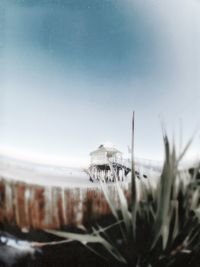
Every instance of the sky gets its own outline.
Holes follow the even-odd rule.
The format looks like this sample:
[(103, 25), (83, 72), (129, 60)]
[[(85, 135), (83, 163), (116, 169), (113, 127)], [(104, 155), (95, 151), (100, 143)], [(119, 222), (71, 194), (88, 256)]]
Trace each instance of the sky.
[(135, 152), (137, 157), (148, 159), (159, 160), (163, 159), (163, 149), (161, 124), (167, 129), (170, 137), (175, 138), (177, 145), (184, 143), (196, 132), (193, 145), (188, 153), (188, 158), (199, 158), (200, 138), (199, 132), (200, 118), (200, 74), (200, 1), (196, 0), (90, 0), (9, 0), (0, 2), (0, 103), (0, 153), (26, 160), (66, 165), (77, 165), (86, 164), (89, 159), (89, 153), (105, 142), (111, 142), (126, 155), (131, 141), (131, 123), (132, 111), (135, 110)]

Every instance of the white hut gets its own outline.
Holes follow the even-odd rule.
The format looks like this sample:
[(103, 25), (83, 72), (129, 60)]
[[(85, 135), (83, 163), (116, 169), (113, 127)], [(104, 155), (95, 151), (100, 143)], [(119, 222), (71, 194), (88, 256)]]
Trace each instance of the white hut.
[(97, 150), (94, 151), (90, 153), (91, 160), (90, 161), (91, 165), (106, 165), (108, 164), (108, 160), (113, 163), (121, 163), (122, 161), (122, 153), (118, 150), (112, 146), (109, 147), (104, 145), (100, 145)]
[[(90, 153), (90, 169), (89, 167), (90, 179), (93, 181), (98, 180), (111, 181), (115, 181), (115, 177), (114, 177), (116, 174), (118, 180), (123, 180), (130, 170), (130, 169), (126, 167), (123, 165), (123, 161), (122, 152), (112, 146), (102, 145), (100, 145), (97, 150), (94, 151)], [(115, 175), (114, 175), (113, 171), (111, 168), (110, 164), (112, 164), (113, 168), (115, 171)]]

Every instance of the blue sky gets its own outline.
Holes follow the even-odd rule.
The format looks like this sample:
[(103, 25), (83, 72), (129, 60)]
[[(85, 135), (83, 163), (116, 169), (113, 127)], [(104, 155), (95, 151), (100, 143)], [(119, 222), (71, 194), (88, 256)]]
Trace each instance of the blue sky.
[[(136, 154), (140, 157), (156, 159), (162, 158), (162, 137), (160, 121), (164, 121), (170, 133), (177, 133), (182, 122), (184, 141), (191, 135), (199, 123), (199, 80), (198, 76), (199, 64), (198, 46), (200, 42), (198, 26), (199, 22), (200, 4), (196, 1), (168, 1), (164, 3), (160, 1), (112, 0), (63, 0), (27, 1), (15, 0), (4, 2), (0, 16), (2, 23), (0, 32), (1, 66), (2, 71), (1, 80), (1, 97), (2, 95), (0, 146), (2, 152), (28, 159), (57, 162), (69, 164), (87, 161), (89, 152), (94, 149), (102, 142), (110, 141), (126, 153), (130, 140), (131, 118), (132, 110), (136, 110)], [(196, 156), (199, 148), (199, 139), (198, 137), (190, 155)]]

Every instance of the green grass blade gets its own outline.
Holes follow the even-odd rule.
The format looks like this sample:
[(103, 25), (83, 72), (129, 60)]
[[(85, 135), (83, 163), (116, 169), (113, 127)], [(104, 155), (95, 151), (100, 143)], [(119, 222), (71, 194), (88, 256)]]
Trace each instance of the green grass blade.
[(123, 191), (118, 181), (118, 178), (114, 169), (111, 162), (110, 162), (108, 158), (108, 163), (110, 167), (111, 171), (113, 174), (115, 178), (115, 182), (117, 194), (118, 194), (119, 202), (120, 205), (119, 210), (121, 211), (122, 215), (126, 228), (127, 232), (129, 233), (131, 226), (130, 213), (128, 209), (128, 203)]
[(95, 235), (91, 234), (80, 234), (65, 232), (54, 230), (46, 230), (46, 232), (62, 238), (77, 241), (85, 245), (92, 243), (98, 243), (102, 245), (115, 259), (123, 263), (126, 263), (126, 261), (116, 248), (105, 239), (102, 237), (96, 232)]
[(176, 166), (177, 166), (175, 158), (175, 152), (170, 153), (170, 147), (169, 142), (167, 136), (164, 136), (165, 152), (165, 161), (158, 190), (158, 196), (157, 203), (158, 207), (155, 221), (154, 225), (153, 230), (151, 249), (154, 247), (159, 238), (163, 232), (163, 227), (164, 229), (164, 233), (165, 237), (163, 238), (166, 238), (168, 225), (167, 224), (167, 219), (169, 215), (170, 201), (170, 199), (172, 187), (173, 182), (175, 178)]
[(135, 241), (136, 235), (136, 223), (137, 205), (137, 195), (136, 182), (134, 160), (134, 134), (135, 118), (134, 113), (133, 111), (132, 124), (132, 139), (131, 156), (131, 199), (132, 197), (131, 202), (132, 220), (132, 224), (133, 238)]

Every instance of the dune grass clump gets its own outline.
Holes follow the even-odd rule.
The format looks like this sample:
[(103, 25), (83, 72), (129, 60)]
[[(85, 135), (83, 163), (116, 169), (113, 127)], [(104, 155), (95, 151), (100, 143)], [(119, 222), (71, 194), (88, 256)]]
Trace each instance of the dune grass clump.
[[(104, 266), (158, 267), (177, 266), (200, 266), (200, 214), (199, 187), (195, 185), (196, 175), (198, 170), (194, 171), (193, 176), (178, 169), (179, 163), (186, 151), (189, 144), (179, 156), (177, 156), (175, 146), (171, 146), (166, 135), (164, 136), (165, 158), (159, 181), (155, 189), (139, 180), (140, 197), (136, 197), (139, 192), (137, 190), (133, 159), (132, 162), (132, 181), (131, 188), (132, 198), (129, 204), (120, 185), (116, 180), (116, 185), (120, 208), (116, 208), (115, 201), (110, 195), (106, 184), (102, 182), (102, 189), (111, 209), (113, 217), (113, 222), (106, 227), (96, 225), (92, 228), (92, 232), (86, 232), (82, 234), (78, 234), (55, 231), (48, 231), (51, 233), (69, 240), (74, 240), (79, 241), (100, 256), (106, 258), (108, 264)], [(96, 244), (100, 244), (103, 249), (97, 249)]]

